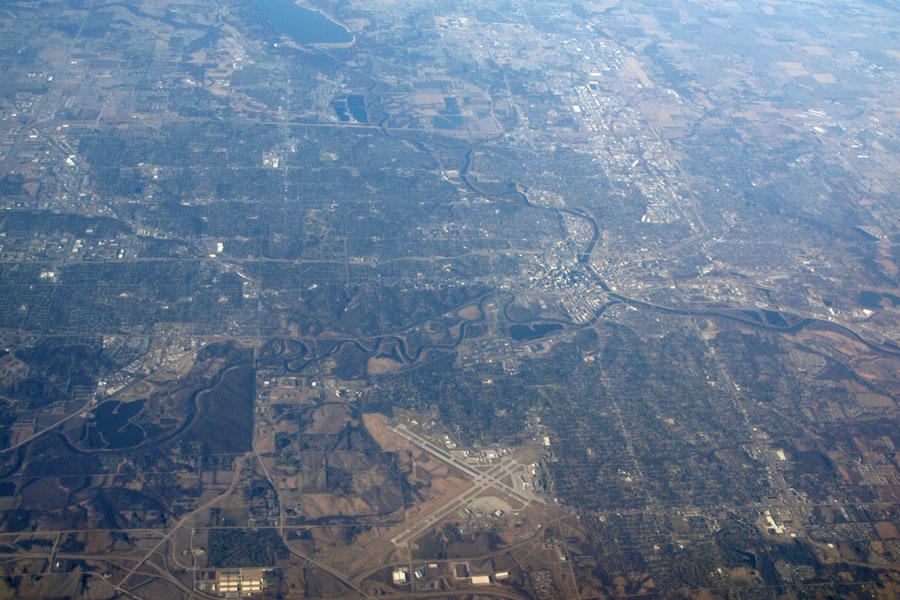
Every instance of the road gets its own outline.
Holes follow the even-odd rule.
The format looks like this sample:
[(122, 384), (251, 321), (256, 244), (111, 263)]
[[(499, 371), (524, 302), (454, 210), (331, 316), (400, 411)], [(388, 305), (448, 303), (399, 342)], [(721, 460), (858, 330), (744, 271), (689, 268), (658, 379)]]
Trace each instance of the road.
[(55, 429), (61, 425), (75, 418), (87, 414), (94, 406), (94, 396), (81, 408), (33, 434), (21, 441), (6, 448), (0, 449), (0, 454), (11, 451), (23, 446), (49, 432)]
[(124, 588), (126, 583), (145, 562), (165, 544), (171, 539), (174, 535), (186, 522), (197, 514), (211, 507), (222, 499), (230, 495), (234, 490), (239, 480), (244, 461), (246, 457), (242, 456), (235, 460), (235, 463), (232, 480), (228, 488), (222, 493), (212, 498), (192, 511), (185, 514), (176, 524), (172, 526), (167, 534), (160, 539), (157, 543), (123, 578), (116, 586), (116, 589), (124, 593), (128, 593)]

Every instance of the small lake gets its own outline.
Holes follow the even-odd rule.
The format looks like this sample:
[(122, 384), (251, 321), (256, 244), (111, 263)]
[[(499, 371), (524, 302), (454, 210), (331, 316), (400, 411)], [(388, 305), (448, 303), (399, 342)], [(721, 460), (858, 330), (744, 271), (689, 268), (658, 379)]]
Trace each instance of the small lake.
[(319, 13), (296, 4), (291, 0), (249, 0), (253, 6), (278, 32), (291, 38), (301, 44), (336, 44), (353, 42), (353, 36), (343, 27)]
[(509, 331), (512, 338), (516, 341), (529, 341), (538, 339), (554, 331), (563, 329), (562, 325), (551, 323), (534, 324), (533, 328), (526, 325), (519, 324), (511, 326)]

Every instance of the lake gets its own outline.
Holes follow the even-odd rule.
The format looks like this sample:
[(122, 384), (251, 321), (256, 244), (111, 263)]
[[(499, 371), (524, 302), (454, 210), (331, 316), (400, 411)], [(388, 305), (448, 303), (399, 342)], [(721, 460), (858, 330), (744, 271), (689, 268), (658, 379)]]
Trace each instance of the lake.
[(139, 444), (144, 438), (144, 433), (141, 428), (128, 421), (140, 411), (147, 400), (143, 399), (125, 403), (117, 401), (109, 401), (102, 404), (95, 409), (95, 418), (103, 437), (109, 448), (126, 448)]
[(343, 27), (319, 13), (296, 4), (291, 0), (249, 0), (255, 9), (280, 33), (289, 37), (301, 44), (328, 44), (348, 43), (353, 41), (353, 36)]

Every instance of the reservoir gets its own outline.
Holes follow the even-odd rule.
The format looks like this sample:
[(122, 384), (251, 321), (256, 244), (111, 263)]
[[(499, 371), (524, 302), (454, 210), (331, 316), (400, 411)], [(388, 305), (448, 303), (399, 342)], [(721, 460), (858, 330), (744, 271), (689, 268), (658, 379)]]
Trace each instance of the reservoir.
[(289, 37), (300, 44), (340, 44), (352, 42), (354, 38), (345, 28), (324, 16), (320, 13), (303, 7), (290, 0), (249, 0), (255, 9), (280, 33)]

